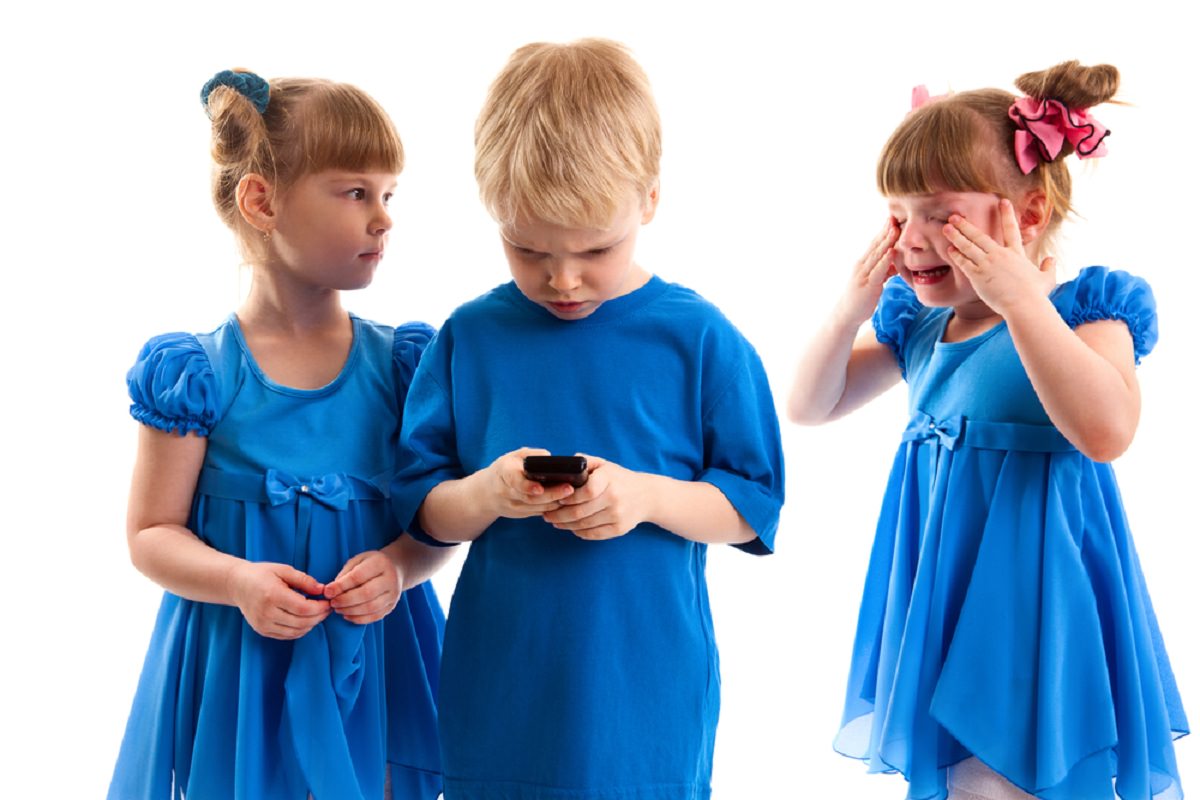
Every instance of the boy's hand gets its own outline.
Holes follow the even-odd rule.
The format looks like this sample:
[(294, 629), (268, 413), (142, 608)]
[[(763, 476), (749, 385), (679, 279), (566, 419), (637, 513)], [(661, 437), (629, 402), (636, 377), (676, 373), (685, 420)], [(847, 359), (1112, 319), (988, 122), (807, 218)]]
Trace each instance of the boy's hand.
[(325, 587), (310, 576), (286, 564), (244, 561), (238, 564), (230, 573), (230, 589), (232, 596), (247, 622), (260, 635), (271, 638), (285, 640), (299, 639), (330, 615), (330, 603), (324, 599), (312, 599), (304, 595), (320, 595)]
[(629, 470), (616, 464), (594, 456), (586, 456), (588, 462), (589, 478), (587, 483), (562, 500), (561, 507), (542, 514), (545, 521), (562, 530), (570, 531), (580, 538), (591, 540), (611, 539), (624, 535), (649, 517), (653, 493), (648, 486), (650, 475)]
[(551, 454), (544, 449), (522, 448), (501, 456), (481, 473), (481, 479), (486, 481), (485, 493), (492, 503), (492, 509), (497, 517), (517, 519), (539, 516), (559, 508), (563, 499), (571, 496), (576, 490), (569, 485), (545, 486), (528, 478), (524, 471), (524, 456)]
[(403, 577), (400, 565), (382, 551), (373, 550), (361, 553), (348, 560), (334, 580), (325, 586), (324, 595), (330, 602), (332, 609), (354, 624), (366, 624), (380, 620), (393, 610), (398, 602), (402, 591)]

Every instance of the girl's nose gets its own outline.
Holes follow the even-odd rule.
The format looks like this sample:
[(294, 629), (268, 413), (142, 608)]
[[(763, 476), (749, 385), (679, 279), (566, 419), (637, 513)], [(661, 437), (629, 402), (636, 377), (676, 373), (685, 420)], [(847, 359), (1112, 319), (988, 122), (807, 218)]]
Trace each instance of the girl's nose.
[(924, 249), (928, 247), (928, 239), (918, 223), (910, 220), (904, 224), (896, 243), (896, 247), (901, 250), (906, 251)]
[(393, 226), (393, 222), (391, 217), (385, 207), (381, 205), (376, 212), (370, 224), (370, 229), (372, 233), (378, 235), (388, 232)]

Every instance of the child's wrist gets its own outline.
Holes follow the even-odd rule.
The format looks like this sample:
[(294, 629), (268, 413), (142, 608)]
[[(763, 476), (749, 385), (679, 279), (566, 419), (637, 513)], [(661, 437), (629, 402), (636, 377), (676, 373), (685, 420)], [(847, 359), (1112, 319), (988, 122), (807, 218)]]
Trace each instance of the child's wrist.
[(248, 562), (234, 557), (230, 559), (224, 572), (223, 593), (226, 601), (229, 605), (240, 608), (241, 586), (241, 573), (243, 565)]
[(644, 499), (644, 512), (642, 521), (662, 527), (663, 513), (663, 505), (670, 500), (672, 478), (652, 473), (636, 473), (640, 483), (638, 492)]
[(993, 309), (1011, 326), (1021, 326), (1033, 320), (1050, 315), (1057, 319), (1059, 315), (1052, 302), (1047, 295), (1039, 293), (1031, 293), (1006, 304), (1001, 308)]

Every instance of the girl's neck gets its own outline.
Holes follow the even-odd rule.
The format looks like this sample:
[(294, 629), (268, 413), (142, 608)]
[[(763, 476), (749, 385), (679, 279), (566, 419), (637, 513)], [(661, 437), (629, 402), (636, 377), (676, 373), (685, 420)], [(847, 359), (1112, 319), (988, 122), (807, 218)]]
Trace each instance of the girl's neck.
[(244, 339), (259, 369), (277, 384), (303, 390), (319, 389), (333, 382), (344, 368), (353, 346), (353, 328), (348, 313), (342, 308), (338, 290), (301, 285), (256, 267), (250, 293), (237, 314)]
[(263, 333), (307, 336), (317, 334), (323, 330), (344, 328), (348, 315), (340, 303), (340, 292), (334, 289), (304, 285), (288, 280), (269, 270), (255, 267), (250, 292), (238, 311), (238, 317), (244, 329), (248, 327)]
[(981, 301), (977, 300), (970, 303), (954, 307), (952, 315), (947, 323), (941, 340), (946, 343), (965, 341), (981, 334), (994, 327), (1002, 321), (1002, 317)]

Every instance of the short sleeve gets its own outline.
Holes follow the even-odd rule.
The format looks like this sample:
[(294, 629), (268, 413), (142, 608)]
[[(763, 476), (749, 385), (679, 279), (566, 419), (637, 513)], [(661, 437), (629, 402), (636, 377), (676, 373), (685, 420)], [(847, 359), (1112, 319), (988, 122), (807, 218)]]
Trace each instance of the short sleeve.
[(435, 332), (434, 327), (422, 322), (409, 322), (395, 328), (392, 353), (394, 366), (396, 370), (399, 402), (403, 406), (419, 361)]
[(168, 433), (175, 432), (182, 436), (192, 432), (207, 437), (218, 419), (219, 403), (216, 378), (207, 354), (194, 335), (182, 333), (169, 333), (152, 338), (142, 349), (135, 363), (127, 373), (126, 380), (132, 404), (130, 410), (132, 416), (141, 423)]
[(778, 418), (766, 374), (757, 355), (748, 343), (741, 339), (741, 358), (730, 359), (737, 365), (727, 383), (703, 416), (705, 467), (697, 479), (715, 485), (756, 533), (758, 538), (737, 547), (755, 555), (772, 553), (784, 496), (784, 465)]
[(894, 277), (886, 283), (872, 320), (877, 340), (890, 348), (900, 368), (902, 376), (907, 377), (905, 352), (908, 335), (914, 321), (923, 307), (917, 299), (915, 292), (899, 277)]
[(1158, 336), (1156, 305), (1151, 288), (1145, 280), (1123, 271), (1096, 266), (1083, 269), (1077, 278), (1058, 287), (1051, 298), (1062, 317), (1071, 328), (1101, 320), (1120, 320), (1128, 326), (1133, 342), (1136, 364), (1155, 347)]
[(393, 510), (401, 527), (415, 539), (429, 545), (442, 546), (448, 545), (429, 536), (418, 524), (418, 511), (428, 493), (441, 482), (464, 477), (457, 459), (456, 434), (449, 396), (444, 386), (449, 382), (450, 336), (448, 328), (444, 328), (432, 340), (414, 370), (405, 403), (397, 452), (396, 473), (390, 487), (390, 493)]

